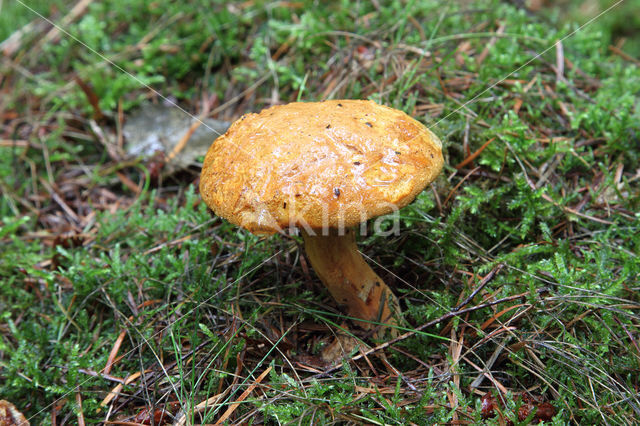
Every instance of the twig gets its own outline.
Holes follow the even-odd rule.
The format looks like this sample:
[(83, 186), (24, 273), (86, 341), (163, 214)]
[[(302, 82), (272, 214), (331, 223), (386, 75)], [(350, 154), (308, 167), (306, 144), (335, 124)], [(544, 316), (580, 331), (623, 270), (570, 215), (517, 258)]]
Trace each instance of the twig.
[(254, 383), (251, 384), (240, 396), (225, 412), (218, 420), (215, 424), (221, 424), (225, 422), (239, 406), (240, 403), (246, 399), (249, 395), (271, 370), (273, 366), (270, 366), (266, 369), (260, 374)]
[(39, 19), (32, 21), (10, 35), (10, 36), (0, 43), (0, 52), (6, 57), (11, 57), (22, 47), (25, 36), (33, 36), (34, 34), (38, 34), (47, 28), (47, 23)]
[(30, 142), (26, 140), (16, 140), (0, 139), (0, 147), (28, 147), (30, 146)]
[(78, 425), (81, 426), (85, 426), (85, 422), (84, 417), (82, 406), (82, 400), (80, 392), (76, 392), (77, 415)]
[(564, 74), (564, 54), (562, 42), (561, 40), (558, 40), (555, 45), (556, 47), (556, 65), (555, 69), (556, 75), (556, 84), (566, 81)]
[(109, 374), (100, 373), (92, 370), (84, 369), (78, 369), (79, 372), (93, 377), (98, 377), (111, 381), (118, 383), (124, 384), (125, 380), (118, 377), (113, 376)]
[(478, 293), (480, 291), (491, 281), (492, 281), (495, 276), (498, 272), (504, 268), (504, 264), (499, 264), (491, 270), (481, 281), (476, 289), (461, 303), (457, 306), (451, 310), (455, 312), (468, 304)]
[(167, 162), (171, 162), (185, 147), (193, 134), (200, 125), (204, 124), (203, 120), (208, 116), (212, 116), (216, 114), (243, 97), (248, 93), (255, 89), (268, 79), (269, 74), (266, 74), (254, 83), (254, 84), (212, 111), (208, 111), (208, 104), (201, 114), (196, 117), (194, 122), (190, 126), (185, 133), (167, 156)]
[[(143, 391), (141, 386), (139, 390), (138, 388), (133, 394), (127, 396), (127, 398), (120, 398), (125, 399), (119, 406), (115, 408), (116, 412), (120, 411), (123, 407), (132, 401), (137, 399)], [(157, 374), (154, 375), (154, 372), (150, 370), (146, 370), (152, 373), (146, 377), (146, 384), (150, 387), (156, 384), (159, 380), (163, 378), (164, 376)], [(186, 359), (192, 356), (200, 351), (204, 347), (210, 344), (210, 340), (206, 340), (202, 342), (202, 343), (185, 354), (183, 358)], [(169, 371), (176, 367), (178, 361), (176, 360), (163, 367), (167, 371)]]
[(87, 98), (94, 111), (93, 118), (98, 121), (103, 120), (104, 116), (99, 104), (99, 100), (98, 96), (90, 83), (86, 82), (76, 74), (73, 79), (83, 92)]
[(630, 62), (632, 62), (637, 65), (640, 65), (640, 60), (637, 59), (631, 56), (617, 47), (612, 45), (608, 47), (610, 51), (626, 60)]
[(589, 220), (608, 225), (613, 225), (614, 223), (610, 221), (593, 216), (588, 215), (566, 206), (563, 206), (556, 202), (547, 194), (543, 193), (541, 197), (567, 213), (569, 213)]
[[(512, 310), (529, 305), (526, 303), (520, 303), (522, 304), (518, 304), (507, 307), (495, 314), (490, 318), (484, 321), (480, 326), (480, 330), (484, 330), (496, 321), (502, 316)], [(570, 327), (565, 327), (568, 328)]]
[(88, 123), (92, 131), (98, 140), (105, 148), (109, 156), (116, 164), (121, 165), (124, 155), (118, 147), (116, 141), (109, 138), (98, 124), (94, 119), (89, 119)]
[(42, 40), (40, 45), (57, 42), (60, 36), (60, 27), (66, 27), (78, 18), (83, 15), (92, 0), (80, 0), (71, 10), (68, 14), (63, 17), (59, 25), (55, 26), (48, 32)]
[(465, 327), (461, 327), (459, 339), (456, 335), (456, 329), (452, 327), (450, 333), (449, 358), (450, 356), (451, 361), (448, 365), (449, 374), (451, 375), (454, 388), (446, 392), (453, 414), (452, 420), (457, 423), (458, 420), (457, 415), (457, 409), (459, 405), (457, 394), (454, 390), (460, 391), (460, 370), (457, 368), (464, 345), (464, 334), (466, 329)]
[(463, 149), (462, 147), (463, 152), (467, 157), (471, 157), (471, 152), (469, 146), (469, 134), (470, 126), (468, 116), (465, 121), (465, 125), (463, 137)]
[[(597, 222), (609, 225), (613, 225), (614, 223), (610, 221), (593, 216), (581, 213), (567, 206), (563, 206), (554, 200), (546, 193), (542, 193), (541, 196), (543, 199), (551, 203), (566, 213), (574, 214), (574, 215)], [(504, 141), (506, 146), (512, 153), (517, 162), (520, 166), (524, 174), (527, 183), (532, 191), (536, 191), (536, 186), (531, 180), (528, 174), (524, 165), (520, 159), (517, 155), (515, 151), (508, 142)]]
[(450, 199), (460, 186), (471, 176), (477, 171), (481, 168), (480, 167), (476, 167), (467, 173), (461, 181), (450, 191), (445, 200), (442, 204), (443, 204), (444, 207)]
[(70, 206), (58, 195), (56, 191), (45, 179), (41, 178), (40, 181), (41, 183), (49, 193), (51, 196), (53, 201), (55, 201), (62, 209), (73, 222), (78, 225), (82, 222), (80, 219)]
[[(224, 398), (231, 388), (232, 387), (227, 387), (227, 389), (223, 392), (207, 399), (203, 401), (198, 404), (192, 409), (190, 414), (203, 411), (208, 407), (211, 407), (218, 403), (222, 398)], [(187, 422), (187, 413), (181, 412), (177, 417), (172, 426), (184, 426)]]
[[(471, 312), (499, 304), (519, 299), (528, 295), (529, 291), (519, 294), (503, 298), (457, 311), (451, 311), (436, 319), (422, 325), (397, 337), (352, 357), (347, 360), (327, 369), (322, 373), (312, 376), (314, 378), (326, 376), (342, 368), (347, 361), (357, 361), (377, 351), (382, 350), (407, 339), (426, 329), (430, 328), (437, 324), (456, 316)], [(546, 287), (535, 290), (537, 294), (545, 293), (550, 290)]]
[(115, 359), (119, 350), (123, 340), (126, 334), (127, 330), (123, 330), (119, 335), (114, 344), (110, 353), (107, 361), (102, 373), (106, 375), (109, 375)]
[(193, 134), (197, 129), (204, 122), (202, 121), (208, 113), (205, 109), (202, 114), (200, 114), (194, 122), (192, 122), (189, 128), (167, 156), (167, 162), (170, 162), (182, 151)]
[(486, 43), (485, 47), (481, 53), (477, 56), (476, 61), (477, 64), (480, 65), (482, 64), (488, 55), (490, 50), (495, 44), (499, 36), (503, 35), (506, 27), (506, 22), (501, 22), (495, 34), (499, 35), (491, 37), (488, 43)]
[(640, 355), (640, 348), (638, 344), (634, 338), (632, 333), (630, 333), (626, 326), (615, 316), (613, 316), (613, 319), (622, 327), (626, 334), (629, 339), (633, 345), (633, 346), (638, 354)]
[(378, 358), (398, 377), (414, 392), (418, 392), (418, 389), (410, 382), (408, 378), (404, 375), (386, 359), (386, 355)]
[(465, 358), (468, 363), (481, 372), (477, 378), (471, 383), (470, 388), (472, 389), (476, 388), (481, 385), (485, 377), (489, 378), (494, 383), (494, 379), (491, 373), (491, 369), (497, 359), (504, 349), (505, 348), (504, 343), (509, 337), (508, 335), (503, 341), (503, 343), (499, 343), (493, 353), (489, 359), (486, 363), (484, 368), (480, 368)]
[[(103, 400), (100, 404), (101, 407), (105, 407), (108, 404), (113, 400), (118, 397), (123, 388), (123, 384), (121, 383), (112, 389), (109, 393)], [(124, 385), (128, 385), (135, 381), (142, 375), (143, 371), (138, 371), (127, 377), (124, 382)], [(144, 373), (151, 372), (151, 370), (145, 370)]]

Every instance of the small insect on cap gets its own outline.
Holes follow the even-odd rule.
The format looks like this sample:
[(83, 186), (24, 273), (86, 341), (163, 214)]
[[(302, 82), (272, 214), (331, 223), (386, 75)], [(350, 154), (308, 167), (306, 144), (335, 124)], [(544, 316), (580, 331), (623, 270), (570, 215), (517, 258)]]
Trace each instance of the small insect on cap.
[(441, 141), (422, 124), (401, 111), (362, 100), (331, 100), (322, 102), (299, 102), (270, 107), (257, 114), (244, 115), (210, 146), (204, 161), (200, 183), (200, 192), (206, 204), (218, 215), (254, 233), (270, 234), (289, 227), (304, 226), (308, 229), (318, 229), (354, 226), (370, 218), (389, 213), (408, 204), (439, 174), (443, 164)]

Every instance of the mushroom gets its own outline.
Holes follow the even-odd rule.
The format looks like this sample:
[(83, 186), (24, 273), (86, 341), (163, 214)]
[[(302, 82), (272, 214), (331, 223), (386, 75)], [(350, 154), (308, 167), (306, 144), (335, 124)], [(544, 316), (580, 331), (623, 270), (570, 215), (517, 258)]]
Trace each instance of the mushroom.
[(356, 227), (369, 219), (394, 212), (408, 204), (437, 176), (443, 165), (441, 141), (423, 125), (403, 112), (368, 101), (356, 100), (331, 100), (322, 102), (299, 102), (270, 107), (257, 114), (245, 114), (211, 145), (204, 160), (200, 182), (200, 192), (204, 201), (217, 215), (256, 234), (270, 234), (296, 228), (301, 231), (307, 256), (316, 273), (338, 303), (345, 306), (348, 315), (360, 320), (358, 325), (380, 337), (386, 332), (396, 333), (393, 326), (399, 324), (401, 316), (398, 300), (391, 290), (364, 260), (356, 245)]
[(28, 426), (30, 424), (22, 413), (11, 403), (5, 400), (0, 400), (0, 426)]

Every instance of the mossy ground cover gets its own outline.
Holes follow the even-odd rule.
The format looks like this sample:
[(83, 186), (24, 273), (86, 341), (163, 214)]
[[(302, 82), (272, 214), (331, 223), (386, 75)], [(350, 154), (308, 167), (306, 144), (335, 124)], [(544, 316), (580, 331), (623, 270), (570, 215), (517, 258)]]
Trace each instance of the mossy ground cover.
[[(381, 1), (377, 2), (135, 2), (0, 2), (1, 39), (30, 24), (32, 28), (2, 45), (0, 90), (0, 397), (16, 404), (36, 425), (113, 422), (154, 423), (351, 424), (526, 423), (542, 418), (557, 424), (637, 424), (640, 420), (640, 297), (640, 112), (640, 69), (635, 45), (624, 43), (636, 1), (623, 2), (585, 26), (506, 2)], [(343, 322), (336, 306), (307, 265), (298, 238), (255, 237), (211, 215), (196, 193), (197, 168), (159, 179), (159, 161), (125, 157), (121, 128), (128, 114), (144, 103), (173, 101), (192, 114), (231, 120), (275, 103), (331, 98), (367, 98), (404, 110), (433, 129), (444, 140), (445, 169), (433, 186), (402, 212), (401, 233), (390, 237), (370, 235), (361, 240), (361, 250), (399, 297), (409, 326), (394, 342), (365, 341), (373, 351), (353, 353), (338, 369), (322, 364), (317, 352)], [(64, 32), (41, 20), (37, 13), (60, 25)], [(493, 414), (483, 413), (482, 402), (493, 404)]]

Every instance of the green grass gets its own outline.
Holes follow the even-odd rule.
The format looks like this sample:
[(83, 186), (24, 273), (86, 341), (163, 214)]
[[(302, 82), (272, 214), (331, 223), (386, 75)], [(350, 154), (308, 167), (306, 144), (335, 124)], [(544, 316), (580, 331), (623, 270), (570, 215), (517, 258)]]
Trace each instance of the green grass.
[[(515, 421), (522, 391), (550, 402), (557, 411), (553, 424), (631, 424), (639, 422), (640, 334), (640, 191), (638, 169), (640, 153), (640, 68), (608, 49), (625, 16), (610, 15), (578, 31), (574, 21), (560, 21), (553, 12), (540, 16), (498, 1), (484, 3), (419, 1), (333, 2), (321, 8), (313, 2), (136, 2), (94, 1), (57, 42), (38, 44), (44, 33), (32, 34), (13, 56), (0, 59), (0, 139), (21, 142), (0, 148), (0, 398), (14, 402), (35, 424), (115, 421), (131, 421), (144, 409), (166, 409), (195, 423), (213, 423), (237, 402), (229, 421), (272, 424), (309, 423), (433, 424), (456, 421), (499, 423), (498, 418), (482, 420), (480, 398), (485, 392), (504, 393), (504, 416)], [(211, 215), (191, 185), (199, 170), (189, 170), (157, 183), (149, 160), (121, 158), (117, 142), (121, 117), (162, 94), (197, 116), (204, 97), (217, 96), (214, 118), (233, 119), (271, 104), (275, 92), (278, 102), (332, 98), (368, 98), (404, 110), (431, 127), (444, 140), (446, 166), (433, 188), (403, 210), (400, 236), (362, 238), (361, 250), (381, 266), (374, 268), (397, 293), (412, 329), (449, 314), (497, 265), (505, 265), (466, 308), (478, 308), (440, 322), (385, 349), (387, 365), (376, 354), (322, 375), (317, 352), (342, 322), (337, 307), (304, 261), (299, 239), (255, 237)], [(4, 2), (0, 16), (0, 40), (36, 17), (15, 2)], [(62, 1), (55, 10), (41, 2), (33, 7), (58, 23), (71, 7)], [(134, 373), (142, 373), (104, 407), (99, 404), (118, 383)], [(109, 376), (99, 375), (122, 331), (124, 335)], [(488, 379), (470, 386), (495, 353)], [(74, 77), (88, 84), (99, 103), (93, 105)], [(563, 73), (558, 74), (556, 41), (562, 39)], [(474, 161), (456, 170), (456, 166), (491, 140)], [(141, 185), (140, 193), (133, 192), (123, 177)], [(192, 408), (219, 394), (204, 410)]]
[[(23, 1), (4, 1), (0, 3), (0, 40), (4, 40), (10, 36), (13, 32), (32, 22), (40, 20), (33, 12), (47, 16), (57, 10), (67, 10), (70, 2), (63, 0), (32, 0), (27, 3)], [(32, 11), (25, 7), (23, 4), (27, 4)]]

